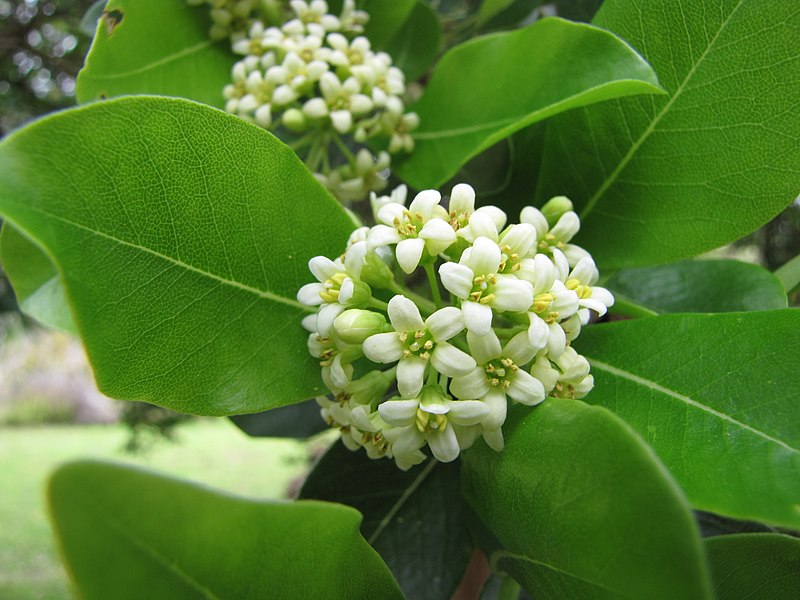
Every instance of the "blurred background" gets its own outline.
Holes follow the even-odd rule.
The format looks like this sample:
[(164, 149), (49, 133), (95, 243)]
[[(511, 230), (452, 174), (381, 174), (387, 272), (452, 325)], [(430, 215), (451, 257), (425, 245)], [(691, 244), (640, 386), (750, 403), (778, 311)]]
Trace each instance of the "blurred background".
[[(58, 463), (77, 457), (93, 456), (139, 464), (243, 494), (275, 498), (286, 497), (324, 441), (301, 442), (271, 438), (249, 438), (226, 419), (193, 419), (153, 406), (109, 400), (96, 390), (80, 343), (66, 334), (45, 330), (19, 313), (9, 284), (0, 267), (0, 598), (12, 600), (68, 598), (66, 578), (59, 564), (44, 508), (44, 485), (48, 474)], [(0, 0), (0, 136), (39, 116), (74, 104), (75, 80), (89, 46), (94, 23), (82, 19), (94, 0)], [(800, 206), (797, 202), (760, 230), (737, 243), (710, 253), (716, 257), (729, 257), (756, 263), (772, 271), (800, 253)], [(799, 300), (796, 293), (791, 301), (797, 307)]]

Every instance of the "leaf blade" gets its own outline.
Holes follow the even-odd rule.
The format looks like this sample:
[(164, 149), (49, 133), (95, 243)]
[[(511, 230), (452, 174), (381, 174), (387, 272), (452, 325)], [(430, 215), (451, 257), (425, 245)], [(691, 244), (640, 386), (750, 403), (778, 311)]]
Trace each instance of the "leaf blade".
[[(310, 279), (306, 263), (314, 255), (337, 256), (354, 224), (340, 206), (321, 188), (293, 153), (268, 133), (214, 109), (184, 100), (137, 96), (109, 101), (48, 117), (6, 138), (0, 148), (1, 212), (45, 247), (58, 263), (100, 388), (111, 397), (142, 400), (188, 412), (219, 415), (252, 412), (308, 399), (324, 389), (298, 322), (309, 311), (295, 300), (296, 290)], [(314, 218), (324, 219), (326, 228), (316, 227)]]
[[(421, 124), (415, 135), (415, 150), (409, 157), (395, 165), (399, 175), (415, 188), (436, 187), (456, 173), (459, 167), (482, 150), (521, 129), (564, 110), (622, 95), (662, 93), (652, 70), (632, 49), (610, 33), (588, 26), (550, 17), (514, 32), (487, 35), (452, 49), (437, 64), (425, 94), (411, 109), (419, 113)], [(569, 73), (563, 72), (564, 55), (569, 56)], [(562, 49), (562, 56), (552, 51), (553, 46)], [(547, 57), (533, 62), (530, 55)], [(507, 89), (517, 89), (518, 93), (509, 94)], [(519, 88), (519, 81), (527, 82), (525, 87)]]
[(779, 1), (768, 14), (752, 0), (682, 0), (678, 2), (612, 0), (605, 3), (593, 22), (620, 34), (652, 64), (669, 95), (664, 98), (621, 99), (558, 117), (548, 128), (545, 158), (537, 191), (538, 201), (562, 194), (570, 196), (585, 223), (578, 241), (591, 248), (599, 263), (611, 267), (633, 267), (685, 258), (733, 241), (766, 222), (790, 203), (800, 186), (796, 140), (800, 137), (791, 90), (800, 80), (800, 68), (793, 59), (800, 51), (794, 33), (800, 20), (795, 3)]
[[(238, 498), (135, 469), (85, 460), (62, 467), (50, 479), (48, 494), (53, 522), (60, 539), (61, 549), (83, 598), (140, 598), (142, 588), (153, 598), (261, 598), (266, 589), (277, 597), (313, 597), (330, 593), (343, 598), (356, 598), (374, 587), (393, 599), (402, 597), (386, 566), (358, 533), (359, 516), (357, 511), (338, 505), (315, 502), (284, 504)], [(314, 561), (275, 561), (276, 556), (300, 552), (313, 553)], [(335, 553), (313, 550), (326, 547)]]
[(800, 310), (787, 310), (741, 313), (666, 315), (587, 328), (575, 346), (591, 363), (596, 385), (585, 401), (611, 409), (644, 437), (677, 479), (696, 508), (737, 518), (795, 527), (800, 523), (795, 501), (800, 493), (800, 430), (795, 423), (793, 392), (800, 383), (795, 367), (800, 346)]

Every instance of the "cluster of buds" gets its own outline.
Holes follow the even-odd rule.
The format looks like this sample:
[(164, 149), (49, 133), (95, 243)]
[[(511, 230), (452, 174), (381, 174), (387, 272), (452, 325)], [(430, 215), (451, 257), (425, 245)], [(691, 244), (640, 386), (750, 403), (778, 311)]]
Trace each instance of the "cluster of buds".
[[(318, 255), (308, 263), (317, 282), (302, 286), (297, 297), (301, 303), (319, 308), (302, 322), (309, 332), (308, 351), (321, 362), (322, 377), (332, 396), (318, 398), (325, 420), (341, 431), (344, 443), (351, 449), (365, 448), (370, 457), (392, 457), (402, 470), (424, 461), (426, 445), (440, 462), (452, 461), (480, 436), (497, 452), (505, 446), (502, 431), (509, 401), (534, 406), (549, 396), (581, 399), (594, 386), (588, 362), (570, 346), (593, 312), (603, 316), (614, 297), (605, 289), (594, 285), (599, 274), (589, 253), (569, 242), (581, 226), (568, 198), (555, 197), (540, 210), (527, 206), (520, 215), (520, 223), (508, 225), (505, 213), (495, 206), (475, 207), (475, 191), (465, 183), (454, 186), (446, 209), (437, 190), (422, 191), (407, 205), (404, 185), (385, 197), (371, 196), (377, 225), (354, 230), (343, 255), (333, 260)], [(412, 289), (416, 272), (425, 272), (430, 293), (426, 295)]]
[[(292, 146), (324, 185), (342, 201), (365, 200), (369, 193), (384, 188), (391, 154), (414, 149), (411, 131), (419, 124), (417, 114), (407, 112), (403, 98), (406, 90), (404, 76), (386, 52), (373, 52), (368, 38), (358, 35), (368, 15), (355, 9), (353, 0), (345, 0), (341, 16), (328, 15), (328, 5), (322, 0), (291, 0), (293, 17), (278, 27), (267, 27), (260, 21), (254, 21), (245, 35), (233, 39), (233, 51), (244, 56), (232, 69), (232, 82), (224, 90), (227, 111), (275, 132)], [(375, 156), (364, 148), (356, 150), (370, 138), (388, 139), (388, 151)]]
[(219, 40), (246, 29), (248, 24), (258, 5), (258, 0), (186, 0), (190, 6), (208, 5), (210, 10), (211, 25), (209, 36), (214, 40)]

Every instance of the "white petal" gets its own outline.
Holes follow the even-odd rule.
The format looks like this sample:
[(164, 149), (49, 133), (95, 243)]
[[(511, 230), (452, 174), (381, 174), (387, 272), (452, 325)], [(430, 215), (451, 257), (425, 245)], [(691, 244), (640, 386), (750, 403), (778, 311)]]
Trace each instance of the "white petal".
[(483, 401), (477, 400), (460, 400), (458, 401), (452, 401), (448, 402), (449, 409), (448, 413), (448, 419), (456, 424), (464, 426), (474, 425), (483, 421), (488, 415), (490, 411), (489, 407)]
[(302, 319), (301, 324), (303, 328), (310, 332), (315, 333), (317, 332), (317, 314), (308, 315)]
[(500, 428), (506, 420), (508, 404), (505, 393), (493, 387), (484, 397), (483, 401), (488, 407), (489, 411), (482, 425), (486, 430), (492, 430)]
[(494, 430), (488, 431), (484, 429), (483, 434), (483, 438), (487, 444), (491, 448), (497, 452), (501, 452), (504, 448), (504, 441), (502, 432), (501, 428), (499, 428)]
[(538, 239), (542, 239), (549, 230), (549, 225), (545, 216), (536, 208), (528, 206), (521, 211), (520, 218), (520, 222), (531, 224), (536, 230)]
[(569, 263), (565, 255), (559, 249), (552, 249), (553, 261), (557, 271), (557, 278), (563, 281), (566, 281), (569, 271)]
[(510, 247), (513, 252), (517, 253), (521, 256), (525, 256), (536, 243), (536, 231), (532, 225), (524, 223), (513, 225), (500, 237), (500, 246), (506, 245)]
[(450, 224), (441, 219), (434, 218), (425, 223), (418, 236), (425, 240), (429, 253), (435, 256), (442, 252), (455, 242), (457, 237), (455, 232)]
[(467, 332), (467, 340), (471, 354), (479, 365), (484, 365), (490, 361), (501, 357), (502, 348), (499, 339), (493, 330), (490, 329), (486, 334), (479, 334), (472, 330)]
[(511, 359), (514, 363), (520, 367), (529, 363), (540, 349), (531, 346), (528, 331), (522, 331), (510, 339), (503, 348), (502, 355)]
[(529, 313), (530, 325), (527, 331), (530, 345), (531, 347), (536, 349), (537, 352), (546, 346), (549, 336), (549, 328), (546, 322), (534, 313)]
[(391, 363), (400, 360), (403, 355), (404, 347), (400, 341), (398, 334), (394, 332), (372, 335), (363, 342), (363, 351), (366, 357), (374, 362), (381, 363)]
[(378, 211), (377, 218), (379, 222), (389, 226), (393, 226), (395, 219), (402, 220), (405, 207), (401, 204), (394, 202), (387, 202), (380, 207)]
[(379, 224), (372, 227), (369, 232), (367, 239), (369, 248), (373, 249), (391, 244), (395, 244), (401, 241), (402, 239), (394, 227)]
[(309, 260), (308, 266), (310, 270), (320, 282), (324, 282), (343, 270), (341, 265), (324, 256), (316, 256)]
[[(466, 375), (475, 369), (476, 365), (475, 361), (472, 357), (456, 347), (446, 342), (438, 342), (432, 352), (430, 360), (435, 369), (441, 373), (449, 377), (461, 377)], [(398, 371), (398, 380), (399, 378), (399, 369)]]
[(302, 109), (304, 114), (310, 118), (321, 118), (328, 115), (328, 107), (326, 102), (321, 98), (313, 98), (305, 103)]
[(399, 332), (416, 331), (424, 328), (424, 323), (422, 319), (418, 308), (414, 302), (402, 295), (396, 295), (388, 302), (388, 315), (391, 323), (395, 330)]
[(338, 110), (332, 112), (330, 116), (334, 129), (338, 132), (342, 134), (348, 133), (352, 126), (352, 114), (346, 110)]
[(600, 302), (607, 307), (613, 306), (614, 302), (614, 298), (611, 292), (604, 288), (596, 286), (592, 288), (591, 300), (595, 300)]
[(301, 287), (297, 294), (297, 300), (302, 304), (309, 306), (315, 306), (323, 303), (320, 293), (324, 292), (325, 288), (322, 283), (310, 283)]
[(492, 320), (492, 309), (487, 305), (481, 304), (477, 302), (468, 301), (462, 303), (462, 312), (464, 316), (465, 325), (468, 330), (480, 335), (485, 335), (491, 330)]
[(597, 280), (598, 272), (593, 260), (589, 255), (580, 260), (569, 275), (567, 279), (576, 279), (584, 285), (590, 285)]
[(576, 265), (582, 258), (591, 256), (588, 252), (582, 248), (574, 244), (565, 244), (562, 249), (563, 252), (567, 259), (570, 265)]
[(423, 385), (425, 369), (427, 365), (427, 361), (413, 356), (408, 358), (404, 358), (398, 362), (396, 376), (397, 378), (398, 390), (403, 398), (414, 398), (418, 397)]
[(497, 242), (497, 229), (495, 224), (490, 215), (476, 211), (471, 216), (467, 226), (460, 230), (460, 235), (468, 241), (473, 242), (480, 237), (485, 237)]
[(547, 292), (551, 289), (558, 274), (557, 270), (551, 259), (542, 253), (534, 255), (534, 294), (536, 295)]
[(545, 356), (540, 356), (533, 364), (530, 371), (532, 376), (534, 377), (542, 383), (546, 393), (549, 393), (555, 386), (558, 380), (560, 374), (558, 370), (554, 369), (549, 359)]
[(439, 273), (443, 286), (452, 294), (460, 298), (464, 299), (468, 298), (472, 288), (475, 275), (471, 269), (465, 265), (452, 262), (445, 262), (439, 268)]
[(520, 369), (512, 373), (509, 377), (510, 384), (506, 391), (507, 395), (516, 401), (528, 405), (534, 405), (543, 401), (545, 397), (545, 392), (543, 384), (537, 379), (524, 370)]
[(397, 400), (391, 400), (384, 402), (378, 406), (378, 411), (382, 419), (391, 425), (400, 426), (408, 426), (414, 423), (416, 413), (419, 406), (419, 399), (399, 399)]
[(481, 367), (476, 367), (473, 371), (462, 377), (456, 377), (451, 380), (449, 389), (451, 394), (456, 397), (463, 400), (471, 400), (481, 398), (489, 392), (490, 387), (487, 381), (485, 370)]
[(501, 261), (501, 252), (499, 246), (493, 241), (485, 237), (478, 237), (475, 241), (468, 256), (468, 262), (465, 264), (477, 275), (498, 273), (496, 272)]
[(405, 273), (409, 274), (415, 270), (419, 264), (425, 245), (425, 241), (420, 238), (404, 239), (398, 243), (396, 249), (396, 253), (397, 263)]
[(566, 346), (566, 336), (562, 328), (556, 322), (548, 325), (550, 333), (548, 337), (547, 348), (551, 358), (555, 359), (561, 356)]
[(337, 303), (330, 303), (320, 308), (317, 317), (317, 330), (319, 334), (324, 337), (330, 337), (330, 336), (334, 321), (338, 315), (342, 313), (345, 309), (344, 305)]
[(330, 378), (334, 385), (332, 389), (343, 389), (350, 383), (354, 370), (353, 366), (348, 363), (342, 363), (342, 354), (337, 354), (333, 360), (330, 369)]
[(345, 270), (350, 277), (359, 278), (368, 249), (366, 241), (359, 241), (351, 245), (348, 249), (347, 249), (344, 262)]
[(507, 216), (502, 210), (495, 206), (491, 205), (487, 205), (476, 210), (474, 213), (489, 216), (494, 223), (497, 232), (501, 231), (505, 226), (507, 220)]
[(425, 443), (425, 436), (414, 426), (403, 428), (401, 433), (392, 443), (392, 452), (396, 458), (403, 457), (405, 461), (410, 453), (412, 454), (419, 450)]
[(457, 458), (460, 452), (460, 449), (456, 435), (452, 427), (448, 425), (443, 431), (430, 431), (427, 436), (428, 443), (434, 456), (441, 462), (451, 462)]
[(495, 296), (492, 302), (493, 307), (500, 311), (523, 312), (529, 310), (533, 302), (533, 287), (529, 282), (519, 279), (512, 275), (498, 275), (496, 284), (493, 288), (492, 292)]
[(439, 204), (441, 197), (440, 193), (435, 190), (425, 190), (418, 193), (409, 206), (409, 210), (414, 213), (419, 213), (426, 222), (430, 218), (433, 208)]
[(462, 311), (459, 309), (450, 305), (435, 312), (426, 319), (424, 324), (426, 329), (430, 332), (436, 342), (445, 342), (465, 329)]
[(580, 221), (577, 214), (573, 211), (568, 211), (561, 216), (550, 232), (558, 241), (567, 242), (580, 230)]
[(475, 196), (475, 191), (469, 184), (461, 183), (454, 186), (450, 195), (449, 206), (450, 211), (457, 214), (470, 213), (474, 212)]

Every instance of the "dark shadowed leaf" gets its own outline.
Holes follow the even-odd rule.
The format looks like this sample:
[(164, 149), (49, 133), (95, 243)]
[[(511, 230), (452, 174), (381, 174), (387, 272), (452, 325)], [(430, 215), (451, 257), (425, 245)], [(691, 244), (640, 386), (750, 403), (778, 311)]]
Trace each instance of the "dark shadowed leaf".
[(244, 432), (248, 435), (254, 437), (279, 437), (304, 439), (328, 429), (328, 425), (324, 422), (320, 415), (320, 406), (313, 400), (308, 400), (294, 405), (280, 407), (259, 413), (236, 415), (230, 417), (231, 421)]
[(464, 575), (472, 548), (466, 528), (459, 483), (460, 463), (441, 464), (431, 459), (407, 472), (400, 471), (391, 460), (370, 460), (363, 451), (352, 452), (338, 441), (319, 461), (303, 486), (300, 497), (343, 503), (358, 509), (364, 516), (361, 532), (386, 562), (408, 598), (423, 600), (449, 600)]

